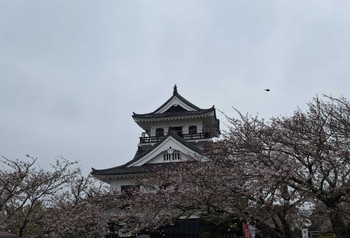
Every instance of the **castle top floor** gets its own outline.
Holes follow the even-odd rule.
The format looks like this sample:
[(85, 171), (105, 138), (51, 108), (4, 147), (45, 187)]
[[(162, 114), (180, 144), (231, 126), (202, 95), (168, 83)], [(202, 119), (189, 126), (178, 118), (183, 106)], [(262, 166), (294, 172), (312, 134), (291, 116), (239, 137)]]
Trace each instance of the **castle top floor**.
[(169, 134), (175, 134), (190, 142), (207, 141), (214, 137), (220, 136), (219, 121), (216, 117), (215, 107), (204, 109), (198, 107), (187, 100), (178, 93), (176, 85), (175, 84), (173, 94), (167, 101), (154, 111), (150, 113), (141, 114), (133, 113), (133, 120), (145, 131), (141, 133), (140, 141), (140, 145), (146, 145), (160, 141)]

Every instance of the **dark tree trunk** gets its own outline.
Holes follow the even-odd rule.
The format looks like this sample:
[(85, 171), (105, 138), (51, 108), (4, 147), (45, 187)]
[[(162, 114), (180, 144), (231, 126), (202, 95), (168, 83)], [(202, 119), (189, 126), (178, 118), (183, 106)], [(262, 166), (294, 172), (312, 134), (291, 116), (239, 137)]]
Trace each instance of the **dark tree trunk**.
[(330, 215), (330, 218), (334, 232), (337, 238), (350, 238), (350, 227), (345, 220), (340, 210), (336, 209), (337, 210), (333, 210)]
[(286, 219), (287, 213), (286, 215), (286, 210), (284, 210), (279, 213), (278, 212), (278, 217), (279, 217), (282, 227), (283, 227), (284, 235), (285, 238), (291, 238), (293, 237), (292, 234), (291, 228), (287, 220)]
[(262, 231), (265, 235), (269, 235), (266, 237), (275, 238), (285, 238), (284, 234), (280, 233), (282, 232), (277, 231), (274, 229), (273, 229), (265, 224), (260, 222), (257, 223), (257, 228)]

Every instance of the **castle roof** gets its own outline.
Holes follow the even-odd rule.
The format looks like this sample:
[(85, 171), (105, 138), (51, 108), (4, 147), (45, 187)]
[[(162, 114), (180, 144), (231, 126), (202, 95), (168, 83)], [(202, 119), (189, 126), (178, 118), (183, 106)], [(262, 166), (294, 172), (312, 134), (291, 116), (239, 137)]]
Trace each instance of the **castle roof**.
[(139, 163), (149, 154), (159, 149), (167, 140), (171, 139), (176, 141), (197, 154), (200, 154), (201, 149), (200, 151), (199, 147), (194, 145), (190, 142), (185, 141), (184, 139), (179, 136), (175, 134), (168, 134), (164, 139), (157, 143), (153, 145), (147, 146), (139, 146), (137, 151), (133, 159), (126, 163), (122, 165), (106, 169), (96, 169), (92, 168), (91, 174), (96, 177), (101, 178), (99, 179), (104, 180), (103, 177), (108, 176), (117, 176), (141, 174), (153, 172), (159, 169), (170, 167), (169, 166), (174, 163), (147, 163), (147, 161), (140, 165), (133, 165)]
[(135, 121), (146, 119), (162, 118), (166, 118), (178, 116), (198, 116), (207, 114), (215, 111), (214, 105), (211, 108), (205, 109), (200, 108), (187, 100), (178, 93), (176, 85), (174, 87), (173, 95), (164, 103), (158, 108), (154, 111), (149, 113), (139, 114), (134, 112), (132, 117), (133, 117)]

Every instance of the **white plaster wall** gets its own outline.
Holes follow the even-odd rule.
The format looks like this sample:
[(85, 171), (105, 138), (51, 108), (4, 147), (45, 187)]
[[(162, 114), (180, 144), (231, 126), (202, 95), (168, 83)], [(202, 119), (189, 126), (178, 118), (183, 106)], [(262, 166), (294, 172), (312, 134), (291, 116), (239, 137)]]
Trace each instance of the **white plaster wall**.
[(155, 136), (156, 134), (156, 129), (159, 128), (163, 128), (164, 130), (165, 136), (168, 132), (170, 127), (183, 127), (183, 134), (188, 134), (188, 128), (193, 125), (197, 126), (197, 129), (198, 133), (201, 133), (203, 129), (203, 121), (200, 119), (190, 119), (192, 120), (183, 121), (183, 120), (176, 122), (178, 121), (172, 121), (170, 125), (169, 126), (169, 121), (167, 122), (159, 122), (158, 124), (154, 125), (151, 126), (150, 129), (151, 136)]
[(121, 191), (121, 187), (124, 186), (129, 185), (133, 185), (135, 184), (133, 180), (134, 179), (126, 178), (122, 178), (117, 180), (112, 180), (110, 183), (111, 189), (118, 191)]

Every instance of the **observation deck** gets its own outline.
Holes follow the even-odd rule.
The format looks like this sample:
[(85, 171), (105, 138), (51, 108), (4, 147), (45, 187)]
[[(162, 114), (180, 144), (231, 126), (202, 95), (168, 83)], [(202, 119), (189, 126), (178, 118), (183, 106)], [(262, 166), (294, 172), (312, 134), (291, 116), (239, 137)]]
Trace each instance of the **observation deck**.
[[(210, 139), (211, 137), (209, 132), (204, 132), (206, 133), (195, 133), (187, 134), (175, 133), (179, 136), (185, 140), (195, 140), (206, 139)], [(140, 137), (140, 144), (156, 143), (161, 141), (162, 140), (166, 137), (166, 135), (158, 136), (149, 136), (145, 135)]]

